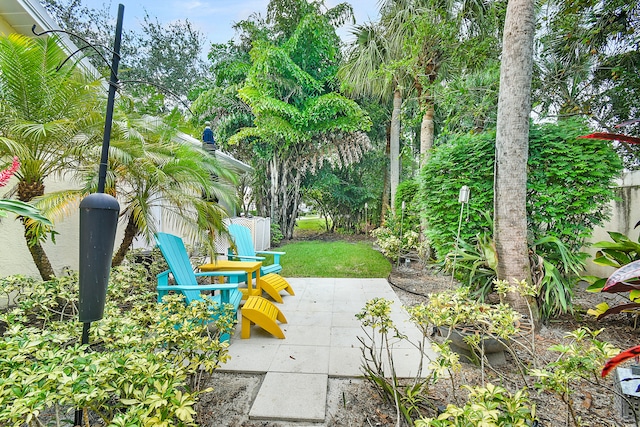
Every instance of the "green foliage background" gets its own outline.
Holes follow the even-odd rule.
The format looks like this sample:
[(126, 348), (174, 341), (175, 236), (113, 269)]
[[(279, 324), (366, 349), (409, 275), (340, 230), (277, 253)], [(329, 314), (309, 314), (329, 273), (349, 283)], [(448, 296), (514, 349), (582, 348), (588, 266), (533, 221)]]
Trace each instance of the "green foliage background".
[[(590, 132), (580, 121), (567, 120), (554, 124), (533, 124), (530, 133), (528, 171), (528, 227), (532, 241), (547, 235), (556, 236), (573, 250), (578, 250), (589, 235), (593, 226), (600, 224), (609, 216), (608, 202), (614, 197), (612, 186), (622, 167), (620, 160), (610, 145), (602, 141), (577, 138)], [(469, 185), (471, 192), (468, 215), (466, 208), (460, 238), (468, 241), (483, 231), (491, 232), (491, 224), (482, 213), (493, 213), (493, 179), (495, 131), (476, 134), (450, 135), (435, 148), (432, 155), (421, 171), (419, 178), (421, 204), (428, 225), (427, 236), (441, 258), (454, 248), (460, 209), (457, 196), (461, 186)]]

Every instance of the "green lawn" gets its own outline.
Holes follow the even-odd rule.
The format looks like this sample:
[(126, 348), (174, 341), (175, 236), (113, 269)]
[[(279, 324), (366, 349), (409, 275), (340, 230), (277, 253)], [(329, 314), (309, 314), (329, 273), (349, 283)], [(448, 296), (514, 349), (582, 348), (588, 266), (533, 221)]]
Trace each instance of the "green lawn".
[(296, 225), (294, 229), (294, 238), (306, 238), (320, 234), (324, 233), (326, 230), (325, 222), (324, 218), (314, 215), (310, 216), (299, 217), (296, 221)]
[(379, 252), (374, 250), (370, 243), (364, 242), (353, 243), (344, 241), (334, 241), (330, 242), (318, 241), (303, 241), (288, 244), (274, 249), (274, 250), (287, 252), (281, 259), (282, 270), (280, 274), (286, 277), (297, 277), (360, 278), (374, 278), (387, 277), (391, 270), (391, 263)]
[(321, 232), (325, 231), (325, 221), (323, 218), (313, 215), (315, 216), (309, 216), (299, 217), (296, 221), (296, 226), (294, 231), (310, 231)]

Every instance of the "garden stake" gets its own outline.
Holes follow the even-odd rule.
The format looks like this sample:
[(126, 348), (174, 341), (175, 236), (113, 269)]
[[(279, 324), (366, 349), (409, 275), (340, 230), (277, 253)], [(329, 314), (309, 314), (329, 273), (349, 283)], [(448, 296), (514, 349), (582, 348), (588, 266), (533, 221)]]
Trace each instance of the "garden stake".
[(464, 208), (466, 203), (468, 211), (468, 205), (470, 193), (470, 190), (468, 186), (465, 185), (461, 187), (459, 194), (459, 203), (461, 203), (457, 233), (455, 247), (452, 270), (451, 284), (453, 284), (455, 274), (455, 270), (457, 257), (457, 253), (459, 242), (459, 238), (461, 230), (461, 226)]
[(403, 227), (403, 220), (405, 208), (405, 201), (403, 201), (401, 207), (401, 216), (400, 235), (400, 248), (399, 253), (397, 259), (397, 267), (399, 267), (400, 261), (400, 255), (402, 252), (402, 247)]

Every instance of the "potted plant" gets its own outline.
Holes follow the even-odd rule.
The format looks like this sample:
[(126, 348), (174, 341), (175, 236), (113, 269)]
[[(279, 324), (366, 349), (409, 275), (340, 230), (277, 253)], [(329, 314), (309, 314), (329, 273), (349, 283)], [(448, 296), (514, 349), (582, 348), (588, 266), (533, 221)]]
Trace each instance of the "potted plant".
[[(489, 355), (496, 353), (500, 354), (509, 349), (509, 343), (517, 337), (522, 336), (524, 323), (522, 315), (503, 302), (493, 303), (481, 301), (473, 295), (468, 287), (460, 287), (456, 289), (429, 295), (429, 303), (410, 309), (410, 314), (414, 320), (428, 323), (434, 326), (445, 341), (449, 341), (455, 349), (468, 357), (482, 361)], [(504, 296), (510, 287), (506, 282), (496, 280), (495, 285), (499, 295)], [(499, 363), (502, 359), (493, 359)]]

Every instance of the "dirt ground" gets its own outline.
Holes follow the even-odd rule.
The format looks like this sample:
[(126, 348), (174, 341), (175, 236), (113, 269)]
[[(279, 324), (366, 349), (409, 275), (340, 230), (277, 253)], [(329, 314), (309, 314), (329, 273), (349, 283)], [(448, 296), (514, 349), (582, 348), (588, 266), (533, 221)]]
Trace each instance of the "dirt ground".
[[(248, 420), (248, 415), (251, 403), (256, 395), (262, 379), (261, 375), (216, 372), (208, 381), (215, 390), (203, 396), (199, 404), (199, 421), (200, 426), (284, 427), (321, 426), (317, 424)], [(330, 379), (329, 384), (326, 422), (322, 426), (385, 426), (408, 425), (404, 423), (398, 424), (394, 406), (381, 397), (373, 386), (364, 379)], [(553, 361), (558, 355), (547, 350), (551, 345), (559, 343), (565, 334), (581, 326), (587, 326), (593, 329), (605, 328), (600, 336), (601, 340), (610, 342), (618, 348), (627, 348), (638, 344), (638, 332), (627, 318), (620, 316), (604, 322), (596, 322), (585, 313), (587, 309), (602, 301), (601, 295), (587, 293), (578, 288), (574, 299), (575, 313), (555, 320), (543, 326), (534, 337), (540, 360)], [(620, 408), (614, 405), (613, 379), (611, 375), (599, 383), (584, 381), (574, 386), (573, 401), (583, 426), (632, 426), (623, 422)], [(452, 287), (450, 277), (445, 277), (437, 271), (414, 262), (408, 267), (404, 265), (394, 269), (388, 280), (405, 306), (427, 301), (427, 295)], [(536, 406), (538, 426), (551, 427), (569, 425), (567, 406), (556, 397), (530, 388), (529, 393)], [(522, 383), (517, 369), (507, 355), (507, 363), (493, 370), (487, 370), (485, 381), (489, 381), (512, 390), (519, 388)], [(453, 402), (451, 382), (442, 380), (430, 389), (430, 400), (434, 408), (443, 407)], [(463, 368), (457, 379), (457, 384), (481, 384), (481, 370), (471, 363), (463, 363)], [(435, 410), (428, 410), (424, 415), (435, 416)]]

